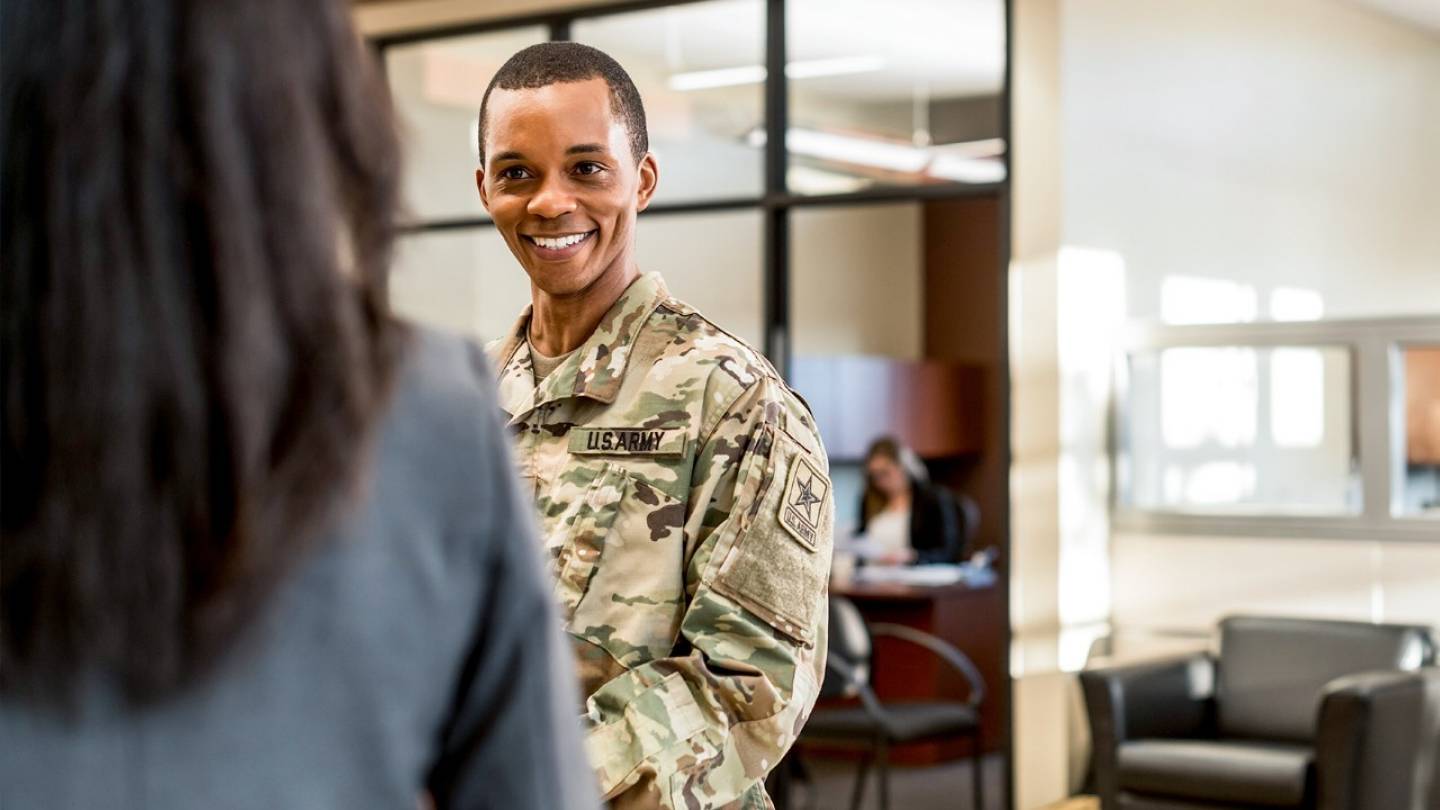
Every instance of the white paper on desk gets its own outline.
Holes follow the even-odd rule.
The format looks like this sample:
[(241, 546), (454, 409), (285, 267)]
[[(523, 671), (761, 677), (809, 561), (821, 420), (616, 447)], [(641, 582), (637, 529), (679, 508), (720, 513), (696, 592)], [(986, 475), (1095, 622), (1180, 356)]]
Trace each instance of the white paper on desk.
[(855, 534), (841, 535), (837, 534), (834, 540), (834, 553), (849, 553), (862, 560), (870, 560), (881, 556), (887, 551), (873, 540), (862, 534)]
[(958, 583), (966, 578), (965, 566), (954, 564), (932, 564), (919, 566), (868, 566), (861, 568), (856, 572), (855, 577), (859, 582), (897, 584), (924, 586), (940, 586)]

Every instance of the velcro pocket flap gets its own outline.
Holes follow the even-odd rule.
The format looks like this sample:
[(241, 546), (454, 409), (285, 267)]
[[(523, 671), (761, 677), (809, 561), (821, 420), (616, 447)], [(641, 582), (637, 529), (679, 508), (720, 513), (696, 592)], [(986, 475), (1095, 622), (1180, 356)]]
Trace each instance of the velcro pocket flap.
[(770, 453), (763, 471), (752, 468), (747, 472), (761, 475), (760, 483), (753, 490), (742, 481), (741, 491), (754, 491), (754, 502), (735, 505), (742, 519), (736, 539), (725, 553), (714, 582), (715, 590), (731, 598), (787, 636), (806, 645), (813, 643), (819, 615), (823, 608), (830, 561), (833, 509), (828, 478), (801, 446), (783, 432), (767, 428), (757, 438)]

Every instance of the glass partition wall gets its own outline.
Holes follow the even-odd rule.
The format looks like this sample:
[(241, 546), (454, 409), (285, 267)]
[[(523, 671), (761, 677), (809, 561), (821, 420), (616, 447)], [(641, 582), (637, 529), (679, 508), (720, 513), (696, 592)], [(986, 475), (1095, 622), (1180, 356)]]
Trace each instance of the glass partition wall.
[[(647, 227), (640, 249), (646, 267), (662, 269), (676, 292), (726, 308), (725, 316), (785, 369), (792, 343), (791, 236), (795, 211), (809, 206), (982, 197), (1004, 200), (1008, 189), (1008, 3), (1003, 0), (906, 0), (878, 5), (857, 0), (683, 0), (676, 2), (629, 2), (382, 37), (374, 42), (385, 67), (407, 147), (406, 228), (395, 285), (397, 306), (411, 316), (492, 339), (524, 301), (520, 272), (493, 234), (474, 187), (476, 113), (489, 78), (509, 54), (538, 41), (568, 39), (591, 44), (616, 57), (632, 75), (646, 102), (652, 147), (661, 165), (661, 182), (647, 218), (676, 219)], [(698, 243), (685, 237), (693, 233), (709, 234)]]
[[(977, 341), (943, 321), (956, 318), (925, 302), (974, 293), (964, 278), (986, 277), (973, 306), (1004, 314), (1008, 260), (1010, 0), (678, 0), (624, 1), (379, 37), (373, 42), (388, 76), (407, 146), (406, 219), (390, 290), (397, 310), (410, 317), (488, 340), (503, 334), (529, 298), (528, 280), (481, 208), (474, 184), (478, 107), (492, 74), (510, 54), (537, 41), (572, 40), (600, 47), (627, 68), (645, 100), (651, 146), (660, 167), (660, 185), (636, 237), (641, 270), (660, 270), (674, 293), (762, 351), (794, 382), (797, 363), (844, 356), (862, 364), (902, 364), (910, 376), (931, 374), (929, 356), (986, 364), (984, 434), (995, 437), (960, 464), (992, 482), (981, 529), (1008, 559), (1008, 347), (1004, 316)], [(986, 737), (990, 757), (986, 807), (1011, 808), (1008, 654), (996, 640), (993, 653)], [(833, 456), (838, 522), (851, 523), (861, 478), (857, 458)], [(1002, 572), (983, 622), (995, 640), (1009, 639), (1009, 580)], [(996, 246), (993, 254), (964, 247), (979, 243)]]

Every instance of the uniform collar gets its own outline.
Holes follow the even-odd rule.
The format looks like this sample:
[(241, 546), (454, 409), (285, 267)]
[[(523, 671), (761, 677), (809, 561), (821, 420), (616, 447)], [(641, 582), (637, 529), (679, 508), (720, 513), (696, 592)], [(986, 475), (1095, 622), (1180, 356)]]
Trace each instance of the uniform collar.
[(534, 385), (527, 334), (534, 307), (526, 306), (497, 355), (502, 360), (501, 406), (515, 418), (551, 402), (572, 397), (587, 397), (609, 405), (618, 394), (636, 340), (643, 326), (658, 305), (670, 296), (658, 272), (638, 276), (610, 308), (584, 343), (544, 380), (538, 388)]

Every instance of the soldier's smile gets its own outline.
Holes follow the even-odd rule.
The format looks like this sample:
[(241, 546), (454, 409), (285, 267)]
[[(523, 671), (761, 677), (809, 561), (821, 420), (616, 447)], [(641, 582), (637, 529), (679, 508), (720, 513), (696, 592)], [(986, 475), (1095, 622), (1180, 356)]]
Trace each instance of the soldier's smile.
[(522, 234), (523, 239), (539, 259), (546, 261), (565, 261), (577, 255), (592, 239), (598, 232), (597, 229), (583, 232), (551, 236)]

